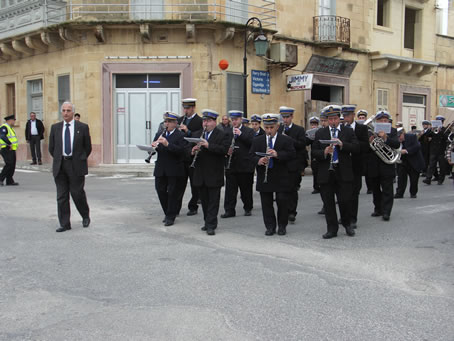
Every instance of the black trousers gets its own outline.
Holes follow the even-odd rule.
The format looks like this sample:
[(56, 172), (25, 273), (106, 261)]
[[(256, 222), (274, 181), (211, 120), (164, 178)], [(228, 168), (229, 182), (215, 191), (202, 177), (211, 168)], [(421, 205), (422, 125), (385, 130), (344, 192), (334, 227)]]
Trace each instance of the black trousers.
[(302, 178), (301, 174), (301, 170), (299, 170), (295, 172), (289, 172), (289, 176), (292, 182), (292, 188), (294, 189), (292, 192), (288, 193), (288, 206), (289, 214), (295, 215), (296, 217), (297, 213), (297, 209), (299, 197), (298, 192), (299, 191)]
[(427, 168), (426, 179), (427, 179), (431, 180), (432, 176), (436, 174), (437, 168), (437, 163), (439, 167), (439, 171), (438, 180), (439, 181), (443, 182), (445, 178), (445, 175), (448, 174), (448, 165), (449, 165), (446, 160), (444, 154), (430, 154), (430, 161), (428, 169)]
[(374, 211), (379, 213), (391, 215), (393, 205), (394, 197), (394, 190), (393, 185), (394, 175), (386, 176), (381, 175), (381, 176), (370, 178), (373, 193), (373, 197)]
[(165, 215), (166, 219), (174, 220), (178, 213), (179, 205), (179, 200), (181, 196), (180, 191), (182, 186), (181, 183), (185, 177), (167, 176), (160, 176), (155, 178), (155, 186), (161, 206)]
[(197, 188), (201, 200), (204, 219), (205, 224), (204, 226), (209, 230), (213, 230), (217, 228), (218, 220), (217, 216), (218, 216), (220, 201), (220, 195), (221, 187), (209, 187), (203, 186)]
[[(289, 193), (283, 192), (260, 192), (262, 211), (264, 223), (267, 230), (275, 231), (277, 226), (283, 228), (285, 228), (288, 224), (288, 201)], [(274, 193), (276, 193), (277, 215), (277, 220), (276, 216), (273, 203), (273, 199)]]
[(59, 173), (54, 179), (56, 184), (57, 192), (57, 201), (59, 222), (61, 227), (71, 227), (70, 218), (70, 205), (69, 196), (71, 193), (71, 197), (78, 211), (83, 218), (89, 218), (89, 208), (87, 201), (86, 194), (84, 190), (85, 176), (76, 176), (73, 170), (72, 160), (62, 160), (61, 168)]
[(15, 183), (14, 182), (13, 176), (15, 172), (16, 162), (16, 151), (11, 150), (7, 147), (8, 148), (2, 148), (1, 150), (1, 154), (4, 160), (5, 164), (0, 174), (0, 182), (3, 182), (6, 178), (6, 183), (9, 184)]
[(188, 177), (190, 181), (191, 193), (191, 198), (189, 202), (188, 203), (188, 209), (192, 211), (197, 211), (198, 209), (198, 205), (197, 203), (199, 199), (199, 195), (198, 188), (193, 185), (193, 178), (194, 168), (190, 168), (190, 163), (185, 163), (185, 175), (181, 182), (179, 193), (180, 193), (180, 197), (178, 201), (178, 215), (181, 209), (183, 197), (187, 186)]
[(359, 199), (359, 195), (362, 188), (362, 175), (354, 174), (353, 175), (354, 177), (352, 185), (352, 190), (351, 211), (351, 217), (350, 222), (357, 222), (358, 211)]
[(236, 214), (236, 208), (238, 189), (240, 190), (241, 199), (243, 203), (243, 207), (245, 211), (251, 211), (253, 207), (253, 185), (254, 173), (238, 173), (227, 171), (225, 172), (226, 181), (224, 203), (224, 209), (226, 213), (231, 214)]
[(316, 190), (320, 190), (320, 187), (317, 180), (318, 174), (318, 164), (316, 160), (312, 160), (311, 162), (311, 166), (313, 177), (313, 189)]
[(40, 161), (41, 161), (41, 149), (40, 145), (41, 139), (39, 135), (32, 135), (29, 142), (32, 158), (33, 162)]
[(418, 184), (420, 172), (416, 171), (408, 162), (404, 161), (400, 164), (398, 164), (398, 186), (396, 189), (396, 195), (403, 196), (406, 190), (407, 184), (407, 178), (410, 177), (410, 195), (416, 195), (418, 191)]
[(338, 233), (338, 219), (336, 209), (336, 195), (337, 197), (342, 223), (345, 226), (349, 226), (351, 217), (351, 206), (352, 186), (352, 182), (345, 182), (341, 180), (339, 170), (335, 169), (334, 171), (330, 171), (328, 183), (320, 184), (321, 194), (325, 209), (325, 217), (327, 225), (327, 232)]

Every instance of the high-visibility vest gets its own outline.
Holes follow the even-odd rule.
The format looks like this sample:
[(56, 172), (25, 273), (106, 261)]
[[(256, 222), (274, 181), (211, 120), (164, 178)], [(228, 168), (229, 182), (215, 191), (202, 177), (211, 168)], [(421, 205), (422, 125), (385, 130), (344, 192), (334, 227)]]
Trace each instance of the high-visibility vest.
[[(7, 137), (8, 139), (11, 143), (11, 149), (13, 150), (17, 150), (18, 144), (18, 140), (15, 131), (9, 125), (5, 124), (3, 124), (0, 128), (5, 127), (7, 128), (8, 132)], [(5, 149), (7, 145), (5, 141), (2, 140), (4, 139), (0, 139), (0, 145), (3, 150), (4, 147)]]

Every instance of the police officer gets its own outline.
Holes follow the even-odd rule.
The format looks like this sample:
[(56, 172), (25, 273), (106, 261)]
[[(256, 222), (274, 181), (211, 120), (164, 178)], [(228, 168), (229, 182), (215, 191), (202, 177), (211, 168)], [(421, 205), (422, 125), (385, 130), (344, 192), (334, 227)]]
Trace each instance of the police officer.
[(265, 134), (265, 132), (261, 126), (261, 117), (258, 115), (255, 115), (251, 116), (251, 127), (254, 131), (254, 137)]
[(16, 152), (18, 145), (18, 140), (15, 132), (13, 126), (16, 120), (14, 115), (10, 115), (5, 118), (6, 123), (0, 126), (0, 140), (1, 154), (4, 160), (5, 164), (0, 174), (0, 186), (3, 186), (3, 182), (6, 178), (6, 186), (16, 186), (20, 184), (14, 181), (13, 176), (15, 171), (16, 163)]

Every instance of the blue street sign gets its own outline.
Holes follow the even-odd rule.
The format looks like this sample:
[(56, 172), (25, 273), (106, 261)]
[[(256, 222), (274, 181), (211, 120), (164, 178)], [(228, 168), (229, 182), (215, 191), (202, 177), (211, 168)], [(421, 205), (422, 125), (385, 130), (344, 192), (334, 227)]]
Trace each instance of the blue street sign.
[(270, 94), (270, 73), (266, 71), (255, 70), (251, 70), (251, 79), (252, 93), (261, 94)]

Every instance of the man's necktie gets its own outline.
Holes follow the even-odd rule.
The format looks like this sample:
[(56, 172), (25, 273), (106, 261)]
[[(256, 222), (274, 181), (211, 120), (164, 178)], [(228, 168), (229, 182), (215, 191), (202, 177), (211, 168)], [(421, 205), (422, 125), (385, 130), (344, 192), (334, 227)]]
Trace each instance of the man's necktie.
[(346, 126), (346, 127), (351, 128), (351, 126), (348, 122)]
[[(338, 153), (337, 146), (334, 146), (333, 157), (333, 162), (339, 161), (338, 160)], [(337, 128), (332, 128), (332, 134), (333, 138), (337, 138)]]
[(205, 140), (208, 140), (209, 133), (207, 132), (205, 132)]
[[(273, 149), (273, 143), (272, 138), (270, 135), (268, 145), (269, 149)], [(273, 168), (273, 159), (271, 156), (269, 159), (268, 168)]]
[(68, 123), (66, 123), (65, 136), (64, 150), (66, 155), (70, 155), (71, 153), (71, 143), (70, 128), (69, 130), (70, 124)]
[(289, 130), (289, 127), (287, 126), (285, 126), (285, 133), (287, 134)]
[(170, 134), (167, 130), (166, 135), (166, 140), (170, 135)]

